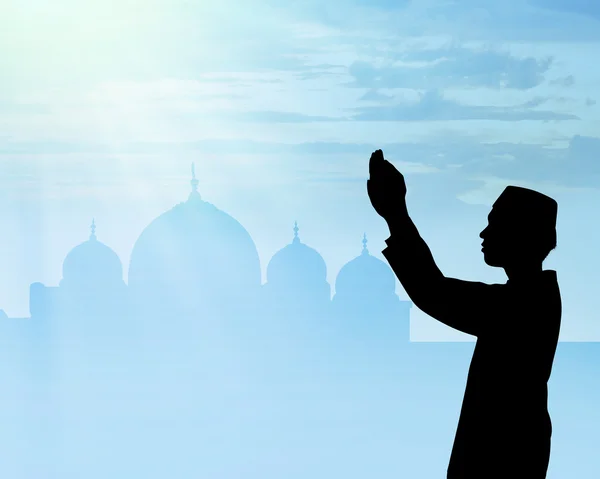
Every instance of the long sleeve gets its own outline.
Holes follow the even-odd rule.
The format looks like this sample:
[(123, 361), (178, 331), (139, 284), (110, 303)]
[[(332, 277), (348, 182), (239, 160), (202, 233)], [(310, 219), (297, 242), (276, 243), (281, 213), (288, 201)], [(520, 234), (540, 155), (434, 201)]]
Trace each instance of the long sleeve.
[(387, 246), (382, 252), (413, 303), (426, 314), (451, 327), (467, 334), (478, 336), (484, 331), (498, 326), (515, 302), (510, 290), (505, 285), (466, 281), (445, 277), (437, 266), (429, 248), (418, 232), (407, 212), (394, 219), (391, 235), (386, 241)]

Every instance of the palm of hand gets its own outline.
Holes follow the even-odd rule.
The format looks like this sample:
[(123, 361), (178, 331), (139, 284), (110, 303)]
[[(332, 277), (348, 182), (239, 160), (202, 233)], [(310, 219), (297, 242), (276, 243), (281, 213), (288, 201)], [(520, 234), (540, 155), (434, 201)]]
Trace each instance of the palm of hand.
[(367, 182), (367, 188), (369, 197), (373, 206), (377, 213), (385, 219), (389, 219), (405, 200), (406, 191), (406, 187), (403, 175), (388, 161), (384, 159), (383, 154), (381, 150), (377, 150), (371, 156), (369, 164), (370, 178)]

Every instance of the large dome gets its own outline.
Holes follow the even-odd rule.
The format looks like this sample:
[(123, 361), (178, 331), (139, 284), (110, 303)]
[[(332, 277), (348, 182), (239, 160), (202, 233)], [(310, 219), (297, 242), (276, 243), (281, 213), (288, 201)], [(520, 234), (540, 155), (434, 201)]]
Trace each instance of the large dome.
[(63, 263), (63, 268), (61, 286), (81, 288), (87, 285), (116, 285), (123, 282), (123, 273), (122, 264), (117, 254), (110, 248), (98, 240), (95, 234), (95, 222), (93, 221), (91, 226), (92, 230), (89, 240), (82, 243), (71, 250), (66, 257)]
[(327, 270), (325, 261), (319, 253), (314, 249), (301, 242), (298, 235), (298, 227), (296, 222), (294, 229), (294, 237), (292, 242), (277, 252), (270, 261), (267, 268), (267, 281), (269, 284), (286, 285), (294, 285), (317, 284), (326, 282)]
[(396, 284), (395, 274), (387, 264), (371, 255), (366, 246), (367, 244), (366, 233), (363, 238), (363, 249), (361, 254), (343, 266), (338, 274), (336, 279), (335, 290), (336, 296), (345, 297), (370, 296), (378, 296), (395, 294)]
[(145, 228), (135, 244), (130, 259), (128, 282), (132, 294), (136, 299), (151, 303), (166, 302), (172, 306), (197, 308), (208, 303), (215, 304), (250, 293), (252, 289), (260, 287), (261, 273), (258, 252), (250, 235), (239, 222), (210, 203), (203, 201), (197, 191), (198, 182), (194, 175), (192, 181), (193, 190), (186, 202), (177, 205), (154, 220)]

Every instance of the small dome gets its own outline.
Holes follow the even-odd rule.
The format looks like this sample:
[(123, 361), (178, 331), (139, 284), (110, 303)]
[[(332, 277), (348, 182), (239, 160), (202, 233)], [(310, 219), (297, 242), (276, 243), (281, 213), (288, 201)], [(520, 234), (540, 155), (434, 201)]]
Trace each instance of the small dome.
[(336, 296), (373, 295), (377, 296), (395, 294), (396, 284), (396, 279), (394, 274), (390, 267), (384, 262), (374, 257), (368, 252), (366, 234), (363, 236), (363, 249), (361, 254), (343, 266), (338, 274), (336, 279), (335, 290)]
[(271, 284), (310, 284), (326, 282), (327, 270), (325, 261), (319, 253), (314, 249), (301, 242), (298, 235), (299, 228), (295, 222), (294, 231), (294, 238), (292, 242), (277, 252), (270, 261), (267, 268), (267, 282)]
[(117, 254), (110, 248), (101, 242), (97, 240), (95, 233), (95, 222), (93, 221), (91, 226), (92, 232), (88, 241), (83, 242), (71, 250), (66, 257), (63, 263), (63, 270), (61, 286), (68, 285), (80, 287), (89, 284), (108, 284), (121, 283), (123, 280), (123, 273), (122, 264)]

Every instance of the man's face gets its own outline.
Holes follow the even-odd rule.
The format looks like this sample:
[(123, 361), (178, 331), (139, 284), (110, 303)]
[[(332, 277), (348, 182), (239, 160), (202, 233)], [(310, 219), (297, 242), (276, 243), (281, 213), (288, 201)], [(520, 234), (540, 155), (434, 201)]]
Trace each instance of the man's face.
[(488, 216), (488, 226), (479, 234), (482, 239), (482, 251), (484, 255), (484, 260), (489, 266), (498, 267), (504, 267), (516, 258), (523, 249), (523, 238), (519, 233), (518, 225), (511, 221), (509, 213), (498, 208), (494, 207)]

